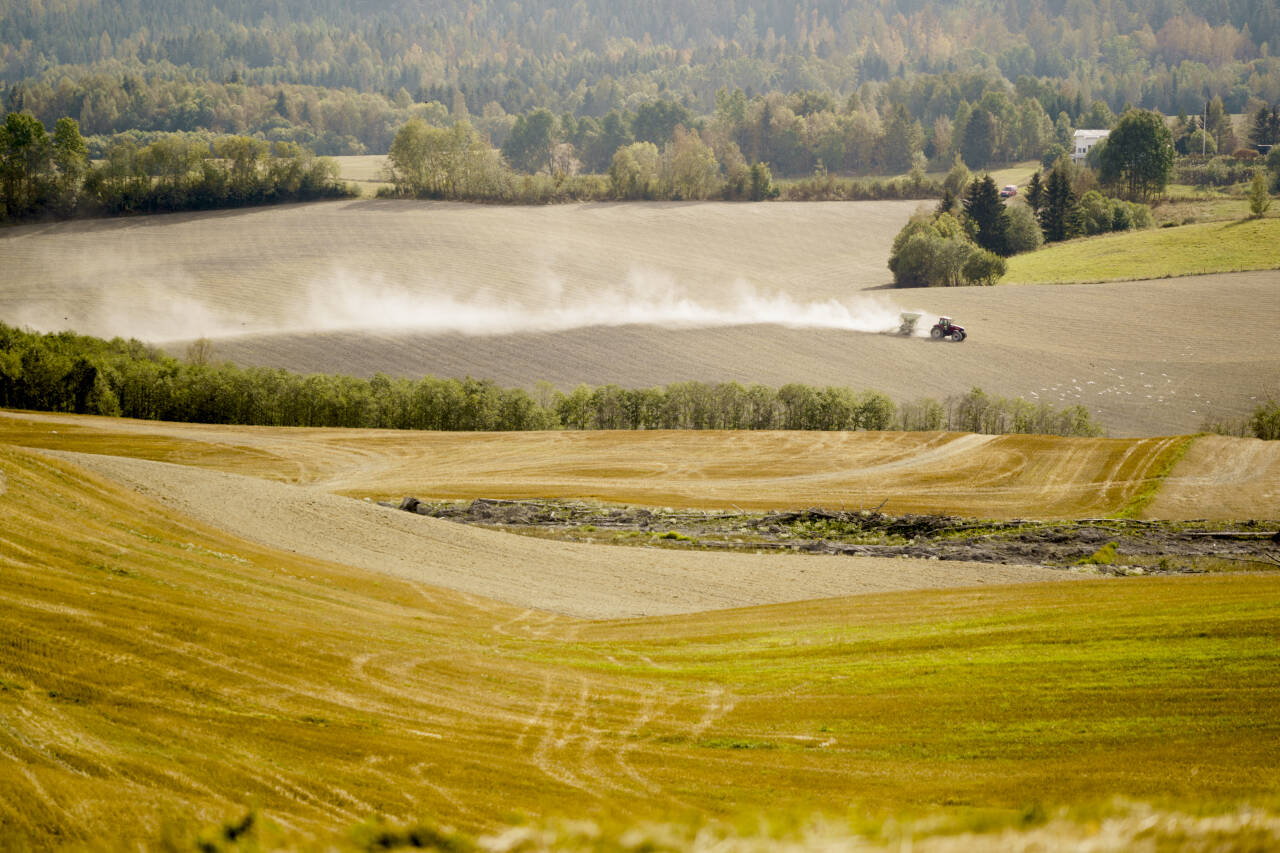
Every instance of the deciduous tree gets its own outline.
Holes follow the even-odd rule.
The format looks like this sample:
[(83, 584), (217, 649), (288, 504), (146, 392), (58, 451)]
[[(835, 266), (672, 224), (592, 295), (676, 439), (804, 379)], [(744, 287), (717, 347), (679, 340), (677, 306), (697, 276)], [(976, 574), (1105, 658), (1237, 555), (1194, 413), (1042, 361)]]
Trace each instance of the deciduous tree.
[(1099, 158), (1102, 182), (1118, 187), (1130, 200), (1145, 200), (1163, 191), (1172, 172), (1174, 157), (1172, 136), (1160, 114), (1150, 111), (1133, 109), (1124, 114), (1104, 142)]

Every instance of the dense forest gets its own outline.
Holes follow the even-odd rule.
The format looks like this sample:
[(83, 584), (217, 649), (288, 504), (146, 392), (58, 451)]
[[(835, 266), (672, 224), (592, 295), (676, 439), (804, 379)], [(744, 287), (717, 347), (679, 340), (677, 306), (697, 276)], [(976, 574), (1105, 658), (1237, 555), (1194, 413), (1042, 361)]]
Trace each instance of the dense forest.
[[(651, 135), (642, 110), (659, 102), (696, 120), (720, 114), (739, 124), (738, 144), (747, 160), (766, 162), (780, 175), (808, 174), (817, 166), (854, 173), (889, 168), (883, 150), (846, 143), (834, 150), (813, 140), (876, 135), (900, 105), (918, 129), (920, 154), (950, 161), (955, 133), (978, 103), (997, 118), (992, 158), (1025, 157), (1052, 126), (1061, 143), (1060, 116), (1072, 127), (1094, 126), (1130, 106), (1195, 115), (1216, 98), (1229, 114), (1280, 102), (1280, 6), (1265, 0), (959, 0), (883, 0), (709, 3), (692, 0), (621, 4), (599, 0), (384, 2), (193, 0), (0, 0), (0, 110), (30, 112), (49, 126), (64, 115), (76, 119), (88, 137), (119, 132), (206, 131), (301, 143), (323, 154), (387, 152), (397, 129), (415, 117), (439, 127), (465, 117), (497, 146), (534, 110), (593, 122), (607, 137), (606, 118), (641, 142)], [(579, 141), (575, 150), (587, 171), (601, 172), (600, 159)], [(561, 127), (562, 138), (584, 132)]]
[(612, 385), (593, 388), (582, 385), (566, 394), (543, 382), (531, 392), (474, 379), (392, 378), (379, 373), (369, 380), (339, 375), (300, 375), (277, 369), (245, 368), (217, 360), (208, 341), (196, 341), (181, 361), (136, 340), (105, 340), (66, 332), (42, 334), (0, 324), (0, 407), (188, 422), (281, 426), (324, 426), (440, 430), (633, 429), (957, 430), (990, 433), (1039, 433), (1094, 436), (1102, 432), (1082, 405), (1063, 408), (991, 396), (977, 389), (941, 402), (927, 398), (898, 405), (879, 392), (790, 384), (778, 388), (734, 383), (681, 382), (659, 388), (627, 389)]

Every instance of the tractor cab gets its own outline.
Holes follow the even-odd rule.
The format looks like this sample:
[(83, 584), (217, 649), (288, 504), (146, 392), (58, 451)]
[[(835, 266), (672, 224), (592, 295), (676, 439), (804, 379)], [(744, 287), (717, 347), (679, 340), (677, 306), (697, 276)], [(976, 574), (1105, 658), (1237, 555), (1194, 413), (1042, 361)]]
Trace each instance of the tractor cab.
[(960, 342), (965, 339), (966, 333), (963, 327), (954, 324), (951, 318), (943, 316), (939, 318), (938, 323), (934, 325), (930, 331), (930, 336), (935, 340), (950, 340), (954, 342)]

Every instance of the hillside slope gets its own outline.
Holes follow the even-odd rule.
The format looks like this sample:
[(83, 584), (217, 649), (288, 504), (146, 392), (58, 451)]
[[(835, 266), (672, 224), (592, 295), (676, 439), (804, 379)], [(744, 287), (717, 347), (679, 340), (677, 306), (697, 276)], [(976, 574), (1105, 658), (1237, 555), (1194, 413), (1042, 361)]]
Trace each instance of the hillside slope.
[[(1280, 309), (1280, 272), (1271, 271), (1128, 283), (886, 291), (889, 243), (916, 203), (583, 205), (528, 209), (403, 202), (344, 202), (287, 208), (19, 228), (0, 233), (0, 250), (11, 273), (0, 284), (0, 311), (11, 323), (165, 342), (179, 356), (190, 337), (213, 337), (216, 357), (304, 372), (469, 375), (525, 387), (544, 379), (566, 388), (581, 382), (645, 386), (683, 380), (832, 384), (878, 389), (900, 400), (965, 392), (971, 387), (1058, 405), (1083, 404), (1117, 436), (1195, 432), (1208, 416), (1242, 416), (1280, 387), (1280, 344), (1271, 319)], [(893, 326), (901, 309), (952, 315), (971, 332), (961, 347), (866, 334)]]
[[(86, 847), (193, 846), (202, 826), (238, 823), (252, 807), (270, 847), (352, 844), (351, 827), (369, 818), (489, 831), (522, 814), (634, 821), (765, 813), (802, 818), (814, 810), (908, 820), (918, 816), (985, 827), (1017, 824), (1028, 802), (1093, 809), (1116, 795), (1199, 811), (1208, 803), (1268, 802), (1276, 788), (1272, 744), (1279, 735), (1274, 576), (1088, 581), (860, 597), (620, 623), (584, 623), (254, 544), (191, 519), (67, 462), (0, 445), (0, 829), (7, 844)], [(424, 544), (426, 559), (456, 559), (445, 538)]]
[[(660, 506), (781, 509), (882, 507), (889, 513), (940, 513), (993, 518), (1091, 518), (1115, 513), (1168, 489), (1170, 498), (1142, 510), (1153, 518), (1280, 518), (1280, 442), (1227, 438), (1099, 439), (933, 433), (574, 431), (511, 433), (445, 433), (326, 429), (274, 429), (172, 424), (87, 417), (0, 412), (0, 441), (29, 447), (135, 457), (307, 485), (330, 493), (381, 498), (568, 497)], [(1161, 474), (1185, 451), (1186, 455), (1161, 480)]]

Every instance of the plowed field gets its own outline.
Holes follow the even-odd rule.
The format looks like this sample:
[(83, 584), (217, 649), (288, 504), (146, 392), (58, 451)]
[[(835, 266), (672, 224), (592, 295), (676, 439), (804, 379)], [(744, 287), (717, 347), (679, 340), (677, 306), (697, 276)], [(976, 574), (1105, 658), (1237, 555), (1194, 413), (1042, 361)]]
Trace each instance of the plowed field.
[[(401, 202), (356, 201), (211, 214), (192, 214), (8, 229), (0, 237), (6, 274), (0, 282), (0, 317), (36, 327), (169, 342), (179, 356), (191, 337), (215, 338), (215, 355), (242, 363), (351, 374), (478, 376), (521, 387), (544, 379), (568, 388), (580, 382), (646, 386), (684, 380), (833, 384), (880, 390), (899, 400), (947, 396), (979, 386), (990, 393), (1085, 406), (1115, 435), (1164, 435), (1196, 431), (1208, 416), (1246, 416), (1261, 399), (1280, 394), (1280, 338), (1273, 329), (1280, 312), (1280, 271), (1092, 285), (886, 290), (889, 243), (917, 203), (747, 204), (615, 204), (520, 208)], [(876, 335), (906, 309), (953, 316), (970, 331), (962, 346)]]

